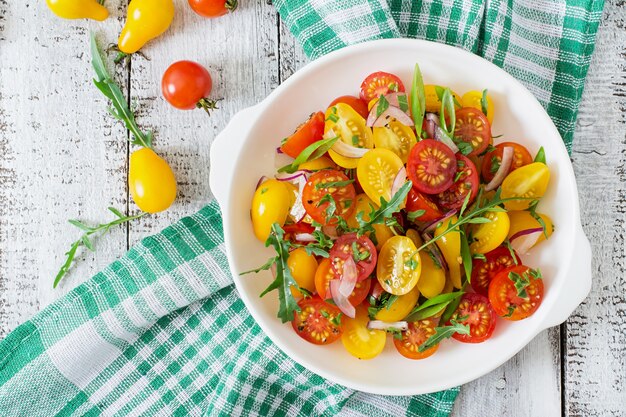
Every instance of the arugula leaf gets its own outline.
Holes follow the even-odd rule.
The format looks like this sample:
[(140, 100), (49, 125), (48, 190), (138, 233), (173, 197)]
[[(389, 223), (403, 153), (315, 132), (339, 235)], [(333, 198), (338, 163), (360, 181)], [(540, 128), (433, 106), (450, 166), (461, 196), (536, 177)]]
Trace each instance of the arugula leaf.
[(379, 117), (388, 109), (390, 104), (386, 98), (385, 99), (384, 95), (380, 95), (380, 96), (377, 103), (376, 104), (376, 116)]
[(411, 113), (413, 118), (417, 138), (421, 138), (423, 120), (425, 113), (425, 94), (422, 74), (419, 65), (415, 64), (412, 86), (410, 94)]
[(503, 242), (509, 251), (509, 253), (515, 265), (519, 265), (514, 249), (513, 249), (509, 239), (507, 237)]
[(374, 210), (370, 213), (369, 220), (364, 220), (362, 213), (357, 213), (357, 219), (360, 228), (359, 235), (362, 235), (369, 231), (373, 231), (372, 225), (377, 224), (384, 224), (387, 219), (400, 210), (400, 206), (404, 203), (406, 197), (412, 186), (411, 181), (407, 181), (391, 198), (388, 203), (382, 196), (380, 199), (380, 207)]
[(488, 105), (487, 94), (488, 90), (486, 89), (484, 89), (482, 93), (481, 102), (481, 109), (484, 115), (487, 116), (488, 114)]
[(539, 200), (537, 200), (530, 203), (528, 210), (531, 215), (539, 224), (542, 227), (544, 236), (547, 240), (549, 237), (547, 233), (547, 226), (545, 222), (542, 217), (538, 214), (536, 213), (536, 209), (539, 202)]
[(471, 144), (457, 138), (452, 137), (452, 140), (456, 145), (459, 149), (460, 153), (466, 156), (470, 154), (473, 150), (473, 148)]
[(417, 220), (420, 217), (424, 215), (426, 211), (422, 209), (414, 211), (410, 212), (407, 212), (407, 219), (413, 222)]
[(455, 300), (465, 293), (464, 291), (460, 290), (452, 293), (441, 294), (430, 299), (415, 307), (405, 319), (405, 321), (411, 322), (425, 319), (431, 317), (445, 309), (453, 300)]
[(323, 139), (315, 142), (304, 149), (295, 159), (292, 163), (277, 170), (281, 173), (283, 172), (290, 173), (297, 171), (300, 165), (310, 160), (317, 159), (326, 153), (334, 144), (339, 138), (337, 135), (336, 137)]
[(304, 245), (303, 247), (308, 256), (314, 255), (326, 258), (329, 258), (329, 252), (323, 249), (318, 246), (311, 244), (307, 245)]
[(266, 263), (259, 267), (258, 268), (242, 272), (239, 275), (241, 276), (252, 273), (257, 273), (264, 270), (268, 270), (278, 261), (278, 257), (270, 257)]
[(267, 246), (273, 246), (277, 253), (276, 260), (276, 275), (274, 281), (259, 295), (261, 297), (274, 290), (278, 290), (279, 308), (277, 316), (284, 323), (292, 320), (294, 316), (294, 312), (301, 310), (291, 292), (291, 287), (301, 290), (293, 277), (287, 263), (290, 244), (288, 240), (284, 239), (284, 232), (278, 223), (273, 223), (270, 234), (265, 244)]
[(342, 187), (352, 184), (354, 181), (354, 179), (351, 179), (342, 181), (326, 182), (321, 182), (316, 184), (315, 187), (317, 190), (325, 188)]
[(409, 108), (408, 100), (406, 94), (398, 94), (397, 96), (399, 108), (404, 112), (406, 112)]
[(516, 289), (518, 297), (526, 299), (528, 296), (526, 289), (530, 284), (530, 279), (527, 272), (520, 274), (513, 271), (508, 273), (508, 277), (513, 283)]
[(451, 337), (457, 333), (466, 335), (470, 334), (470, 330), (469, 325), (464, 325), (460, 323), (453, 319), (450, 325), (444, 326), (439, 326), (435, 328), (435, 334), (430, 337), (419, 347), (418, 351), (423, 352), (439, 344), (443, 340), (447, 339)]
[(534, 159), (534, 162), (539, 162), (545, 164), (546, 164), (546, 157), (544, 148), (542, 145), (538, 151)]

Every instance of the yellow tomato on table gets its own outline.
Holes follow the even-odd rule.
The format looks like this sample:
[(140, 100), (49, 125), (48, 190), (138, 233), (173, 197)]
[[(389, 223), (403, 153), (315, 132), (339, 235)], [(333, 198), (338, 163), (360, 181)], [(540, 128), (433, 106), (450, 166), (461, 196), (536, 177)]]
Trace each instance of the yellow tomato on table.
[(129, 179), (129, 187), (133, 200), (141, 210), (150, 213), (154, 213), (166, 210), (174, 201), (176, 197), (176, 180), (173, 172), (167, 162), (156, 154), (151, 148), (142, 148), (132, 153), (130, 158)]

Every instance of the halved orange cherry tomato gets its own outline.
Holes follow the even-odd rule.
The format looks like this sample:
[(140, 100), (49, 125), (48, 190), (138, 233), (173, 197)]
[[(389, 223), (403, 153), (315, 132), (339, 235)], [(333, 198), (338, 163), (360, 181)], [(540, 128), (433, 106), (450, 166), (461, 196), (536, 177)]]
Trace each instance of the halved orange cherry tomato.
[(451, 318), (462, 324), (469, 325), (470, 333), (466, 335), (455, 333), (452, 337), (464, 343), (479, 343), (484, 341), (491, 337), (496, 325), (496, 315), (488, 299), (484, 296), (474, 293), (468, 293), (463, 296), (459, 305)]
[(286, 154), (294, 158), (295, 158), (307, 147), (313, 143), (322, 139), (324, 133), (325, 117), (323, 112), (319, 111), (310, 115), (309, 119), (299, 126), (297, 128), (295, 132), (285, 140), (280, 149)]
[(378, 263), (376, 267), (376, 275), (379, 282), (383, 289), (388, 292), (395, 295), (402, 295), (407, 293), (415, 287), (420, 277), (421, 271), (421, 264), (420, 255), (416, 250), (417, 248), (411, 239), (405, 236), (394, 236), (387, 241), (380, 251)]
[(473, 162), (468, 158), (460, 153), (456, 153), (457, 163), (455, 180), (449, 188), (440, 193), (435, 197), (438, 205), (443, 208), (449, 210), (461, 208), (468, 194), (470, 194), (469, 204), (471, 204), (476, 196), (478, 191), (479, 182), (480, 182), (477, 170)]
[(513, 159), (509, 173), (514, 170), (531, 163), (533, 159), (527, 149), (523, 146), (514, 142), (504, 142), (496, 145), (495, 149), (485, 155), (483, 160), (482, 169), (482, 176), (484, 181), (488, 183), (492, 180), (499, 168), (501, 163), (504, 147), (512, 147), (514, 151), (513, 155)]
[(487, 223), (475, 224), (471, 225), (469, 234), (472, 238), (472, 242), (470, 242), (469, 249), (472, 254), (489, 252), (495, 249), (502, 244), (508, 235), (510, 224), (509, 218), (507, 212), (499, 212), (488, 211), (483, 216), (491, 221)]
[(295, 311), (292, 326), (295, 332), (305, 340), (311, 343), (319, 345), (324, 345), (329, 344), (339, 339), (342, 334), (342, 325), (336, 323), (341, 322), (340, 316), (342, 312), (335, 306), (326, 303), (315, 295), (314, 297), (304, 298), (297, 303), (301, 311)]
[(485, 254), (485, 260), (477, 258), (473, 259), (473, 263), (471, 281), (472, 288), (478, 293), (487, 297), (490, 283), (497, 274), (503, 270), (521, 263), (521, 260), (515, 251), (509, 250), (506, 246), (501, 246)]
[(539, 162), (535, 162), (517, 169), (509, 174), (503, 181), (501, 195), (503, 199), (519, 197), (523, 197), (527, 199), (519, 199), (506, 201), (504, 205), (507, 210), (524, 210), (529, 207), (533, 199), (541, 198), (546, 192), (550, 177), (550, 172), (548, 168), (545, 164)]
[(349, 95), (345, 95), (337, 98), (331, 102), (328, 107), (332, 107), (338, 103), (343, 103), (348, 105), (351, 107), (360, 115), (366, 120), (369, 114), (368, 106), (367, 102), (364, 101), (358, 97), (353, 96)]
[[(520, 265), (505, 269), (496, 275), (489, 285), (489, 299), (496, 314), (508, 320), (515, 321), (521, 320), (526, 318), (533, 314), (539, 307), (542, 301), (544, 292), (543, 280), (537, 270), (532, 270), (526, 266)], [(518, 290), (521, 285), (523, 287)], [(516, 281), (518, 284), (516, 288)]]
[(379, 71), (371, 74), (365, 78), (361, 85), (360, 98), (364, 101), (369, 103), (373, 99), (392, 92), (404, 92), (405, 88), (401, 80), (395, 75), (385, 72)]
[(333, 198), (336, 209), (333, 214), (341, 217), (347, 219), (354, 209), (353, 200), (356, 195), (354, 185), (350, 183), (343, 185), (337, 186), (336, 183), (345, 183), (350, 180), (344, 173), (336, 170), (322, 170), (310, 176), (304, 187), (302, 199), (303, 205), (307, 213), (316, 221), (324, 225), (331, 224), (336, 224), (336, 219), (332, 219), (328, 224), (328, 214), (327, 210), (332, 202), (323, 199)]
[(395, 179), (398, 173), (404, 165), (401, 159), (394, 153), (388, 149), (378, 148), (368, 151), (359, 161), (357, 167), (357, 175), (359, 182), (365, 193), (374, 203), (375, 205), (380, 206), (382, 198), (390, 202), (392, 187)]
[(343, 271), (344, 261), (350, 257), (352, 257), (356, 264), (358, 273), (357, 281), (363, 281), (373, 272), (376, 266), (377, 258), (377, 252), (373, 243), (368, 237), (364, 236), (357, 237), (357, 233), (349, 233), (341, 236), (336, 240), (330, 252), (331, 265), (336, 276), (340, 277)]
[(430, 139), (426, 139), (419, 142), (413, 147), (409, 156), (407, 167), (407, 173), (409, 178), (412, 182), (415, 189), (426, 194), (437, 194), (447, 189), (452, 185), (457, 167), (456, 157), (450, 148), (440, 142)]
[[(330, 281), (338, 278), (335, 274), (332, 268), (330, 259), (325, 258), (320, 262), (315, 275), (315, 287), (318, 294), (322, 299), (330, 299), (329, 286)], [(348, 298), (348, 300), (354, 307), (360, 304), (365, 300), (370, 290), (372, 281), (371, 277), (356, 283), (354, 290)]]
[(371, 359), (379, 355), (384, 349), (386, 342), (386, 332), (381, 330), (369, 330), (367, 326), (369, 319), (367, 308), (362, 304), (356, 307), (356, 315), (354, 319), (344, 316), (342, 317), (343, 331), (341, 338), (342, 343), (347, 351), (352, 355), (360, 359)]
[(427, 358), (436, 352), (439, 346), (438, 344), (422, 352), (419, 352), (419, 347), (425, 343), (431, 336), (435, 334), (435, 328), (437, 324), (435, 320), (431, 318), (409, 323), (408, 328), (402, 335), (402, 339), (398, 339), (394, 338), (394, 344), (399, 353), (406, 358), (415, 360)]
[(443, 215), (435, 203), (432, 202), (429, 198), (418, 191), (413, 187), (409, 192), (407, 197), (406, 208), (407, 213), (416, 212), (423, 210), (423, 214), (415, 218), (416, 221), (426, 222), (433, 221), (442, 217)]
[(471, 107), (466, 107), (456, 111), (456, 122), (454, 135), (472, 146), (473, 150), (469, 155), (477, 155), (483, 152), (487, 147), (492, 139), (491, 132), (491, 128), (488, 120), (484, 114), (479, 110)]

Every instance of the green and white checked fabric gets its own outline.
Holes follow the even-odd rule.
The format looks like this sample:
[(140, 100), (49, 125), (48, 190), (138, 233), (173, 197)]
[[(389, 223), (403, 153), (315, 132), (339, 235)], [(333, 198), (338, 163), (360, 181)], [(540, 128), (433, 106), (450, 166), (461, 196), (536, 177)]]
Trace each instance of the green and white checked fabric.
[(212, 203), (193, 216), (183, 219), (157, 235), (145, 239), (123, 257), (18, 328), (0, 343), (0, 416), (46, 417), (57, 416), (294, 416), (445, 416), (449, 414), (457, 390), (419, 397), (379, 397), (352, 391), (314, 375), (288, 358), (267, 338), (248, 313), (232, 285), (223, 245), (221, 217), (216, 202)]
[[(398, 416), (447, 417), (459, 389), (415, 397), (380, 397), (352, 391), (318, 377), (291, 361), (268, 340), (246, 310), (232, 285), (223, 246), (221, 217), (215, 201), (203, 210), (146, 239), (119, 260), (12, 332), (0, 344), (0, 416), (217, 416)], [(381, 38), (408, 36), (455, 44), (489, 59), (521, 80), (540, 100), (557, 125), (569, 150), (578, 106), (604, 1), (600, 0), (274, 0), (279, 13), (311, 59), (352, 43)]]
[(578, 106), (594, 46), (595, 37), (605, 0), (311, 0), (273, 0), (280, 16), (302, 45), (307, 55), (313, 59), (347, 45), (375, 39), (399, 37), (419, 38), (455, 45), (488, 59), (520, 80), (538, 99), (552, 118), (570, 152)]

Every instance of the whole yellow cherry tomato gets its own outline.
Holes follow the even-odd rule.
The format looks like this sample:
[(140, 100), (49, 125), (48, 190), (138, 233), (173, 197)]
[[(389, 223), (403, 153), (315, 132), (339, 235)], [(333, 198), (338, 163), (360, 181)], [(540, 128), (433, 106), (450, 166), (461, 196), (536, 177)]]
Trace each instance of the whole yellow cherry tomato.
[[(440, 250), (448, 266), (450, 279), (454, 287), (461, 289), (461, 263), (462, 261), (460, 253), (460, 232), (456, 229), (447, 233), (437, 240), (436, 243)], [(451, 222), (457, 223), (458, 219), (457, 216), (452, 216), (443, 222), (436, 228), (434, 236), (440, 236), (446, 230)]]
[[(350, 106), (344, 103), (338, 103), (333, 106), (329, 107), (326, 112), (325, 135), (332, 130), (332, 135), (339, 136), (339, 140), (351, 146), (372, 149), (374, 146), (372, 132), (371, 128), (367, 127), (365, 119), (360, 115)], [(359, 158), (351, 158), (340, 155), (331, 149), (329, 154), (335, 163), (344, 168), (356, 168)]]
[[(421, 253), (420, 258), (422, 262), (422, 269), (420, 277), (416, 287), (417, 287), (423, 296), (429, 299), (439, 295), (443, 290), (446, 283), (446, 277), (445, 270), (442, 265), (441, 265), (433, 259), (426, 248)], [(414, 243), (418, 247), (422, 246), (423, 242), (417, 231), (409, 229), (406, 234)]]
[(141, 210), (150, 213), (154, 213), (166, 210), (174, 202), (176, 195), (176, 180), (173, 172), (167, 162), (156, 154), (151, 148), (142, 148), (132, 153), (130, 157), (129, 180), (129, 187), (133, 200)]
[(394, 236), (387, 241), (379, 253), (376, 274), (378, 281), (385, 291), (395, 295), (404, 295), (413, 289), (420, 278), (422, 263), (417, 248), (411, 239), (405, 236)]
[[(370, 198), (365, 194), (360, 194), (356, 196), (354, 204), (355, 206), (354, 210), (347, 220), (348, 226), (358, 229), (359, 225), (357, 218), (358, 213), (363, 213), (363, 220), (368, 221), (373, 207), (377, 207)], [(377, 250), (381, 249), (388, 239), (394, 236), (394, 234), (390, 228), (384, 224), (373, 224), (374, 232), (374, 237), (369, 232), (367, 234), (376, 246)]]
[(369, 330), (367, 327), (369, 320), (367, 308), (362, 304), (356, 307), (356, 314), (354, 319), (345, 316), (341, 318), (344, 325), (341, 340), (344, 347), (351, 355), (361, 359), (371, 359), (379, 355), (384, 349), (386, 342), (386, 332), (382, 330)]
[(288, 187), (285, 183), (274, 179), (270, 179), (260, 184), (254, 194), (251, 206), (251, 216), (254, 234), (260, 241), (265, 242), (270, 234), (272, 225), (277, 222), (281, 227), (284, 225), (293, 201), (293, 193), (292, 188)]
[[(461, 103), (463, 107), (470, 107), (475, 108), (482, 111), (482, 98), (483, 92), (474, 90), (466, 93), (462, 96)], [(495, 108), (493, 102), (488, 93), (486, 97), (487, 105), (487, 112), (485, 115), (490, 123), (492, 123), (494, 118), (494, 112)]]
[[(439, 113), (441, 108), (441, 102), (437, 93), (437, 88), (445, 89), (443, 87), (432, 85), (424, 85), (425, 101), (426, 112), (432, 112)], [(457, 103), (460, 103), (460, 97), (457, 93), (453, 92), (452, 93), (455, 100), (455, 107), (459, 107)]]
[(46, 4), (53, 13), (59, 17), (66, 19), (80, 19), (85, 18), (100, 21), (106, 20), (108, 18), (109, 14), (108, 10), (96, 0), (46, 0)]
[(399, 156), (403, 163), (407, 162), (408, 156), (411, 149), (417, 140), (413, 129), (395, 120), (389, 122), (387, 127), (377, 127), (373, 128), (373, 137), (375, 148), (384, 148), (390, 150), (394, 153)]
[(540, 199), (546, 192), (550, 177), (550, 172), (546, 164), (535, 162), (528, 165), (518, 168), (507, 175), (502, 184), (501, 197), (504, 199), (509, 198), (522, 197), (531, 199), (505, 201), (504, 205), (507, 210), (525, 210), (529, 207), (533, 199)]
[(417, 286), (406, 294), (399, 296), (388, 308), (384, 307), (376, 313), (375, 319), (388, 322), (401, 321), (408, 315), (415, 306), (419, 297), (420, 292)]
[(331, 159), (326, 156), (322, 156), (322, 157), (309, 161), (300, 164), (299, 169), (304, 170), (316, 171), (324, 169), (337, 169), (336, 165)]
[(483, 216), (491, 221), (489, 223), (475, 224), (471, 225), (469, 234), (473, 240), (469, 246), (471, 254), (479, 253), (483, 254), (492, 251), (502, 244), (507, 237), (510, 225), (509, 217), (506, 212), (487, 212)]
[(132, 0), (128, 6), (127, 19), (119, 37), (118, 43), (118, 47), (121, 52), (128, 54), (134, 53), (143, 47), (146, 43), (162, 34), (169, 28), (174, 16), (174, 5), (172, 0)]
[[(527, 211), (510, 211), (508, 214), (510, 222), (510, 226), (508, 234), (509, 239), (517, 233), (523, 230), (539, 228), (543, 226)], [(545, 225), (545, 230), (548, 238), (552, 235), (554, 228), (553, 223), (550, 217), (544, 214), (536, 213), (543, 221)], [(534, 246), (547, 239), (546, 237), (542, 232)]]
[[(315, 292), (315, 274), (318, 267), (318, 263), (314, 255), (307, 254), (305, 248), (297, 248), (290, 253), (287, 260), (287, 264), (294, 279), (300, 288), (302, 288), (312, 293)], [(291, 288), (291, 291), (294, 297), (303, 297), (302, 293), (296, 289)]]
[(369, 151), (358, 161), (357, 170), (357, 176), (360, 184), (367, 196), (374, 202), (376, 206), (380, 206), (381, 197), (390, 202), (393, 183), (400, 169), (405, 166), (399, 156), (387, 149), (377, 148)]

